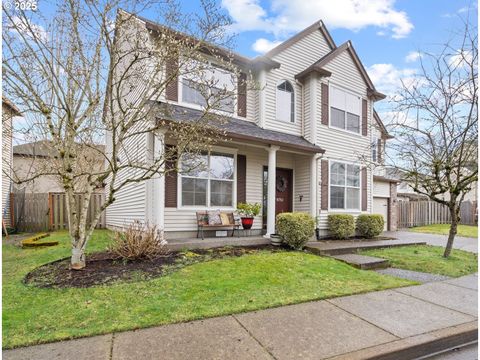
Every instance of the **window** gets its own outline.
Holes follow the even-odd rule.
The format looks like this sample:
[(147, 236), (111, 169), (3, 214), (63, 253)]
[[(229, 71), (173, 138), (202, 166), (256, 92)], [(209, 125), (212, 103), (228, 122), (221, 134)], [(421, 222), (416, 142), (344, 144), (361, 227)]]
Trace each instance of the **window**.
[(378, 150), (377, 147), (378, 139), (376, 138), (374, 138), (372, 144), (371, 143), (372, 155), (372, 160), (373, 162), (377, 162), (377, 154)]
[(330, 167), (330, 209), (359, 210), (360, 208), (360, 167), (356, 165), (348, 164), (340, 162), (331, 162)]
[(186, 154), (182, 156), (181, 165), (181, 202), (182, 206), (206, 206), (229, 207), (233, 206), (234, 178), (234, 173), (235, 169), (234, 162), (234, 155), (214, 152), (197, 155)]
[(212, 107), (218, 110), (233, 113), (235, 106), (234, 102), (236, 83), (233, 75), (227, 71), (214, 66), (211, 63), (201, 64), (192, 61), (186, 65), (186, 73), (182, 78), (182, 101), (188, 103), (205, 107), (208, 99)]
[(283, 80), (277, 85), (276, 94), (276, 119), (281, 121), (294, 122), (294, 91), (293, 87), (289, 81)]
[(360, 133), (360, 123), (361, 101), (360, 97), (346, 92), (331, 86), (331, 93), (330, 102), (331, 106), (330, 111), (331, 118), (330, 122), (330, 126), (339, 128), (356, 133)]

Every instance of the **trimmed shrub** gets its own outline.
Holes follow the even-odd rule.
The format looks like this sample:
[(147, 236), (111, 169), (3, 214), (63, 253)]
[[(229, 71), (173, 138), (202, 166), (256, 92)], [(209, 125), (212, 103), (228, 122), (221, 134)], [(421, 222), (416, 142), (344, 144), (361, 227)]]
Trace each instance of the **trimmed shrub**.
[(115, 232), (113, 235), (112, 243), (109, 248), (112, 253), (121, 258), (126, 260), (145, 259), (153, 259), (160, 256), (168, 254), (167, 243), (165, 239), (160, 234), (156, 226), (150, 226), (147, 224), (143, 224), (138, 221), (134, 221), (126, 230), (125, 232)]
[(353, 236), (355, 233), (355, 223), (353, 215), (343, 214), (329, 214), (328, 217), (328, 227), (331, 234), (333, 238), (338, 239), (346, 239)]
[(360, 235), (365, 237), (370, 238), (380, 235), (383, 231), (384, 227), (384, 219), (382, 215), (378, 214), (362, 214), (357, 217), (356, 224), (356, 229), (359, 234)]
[(294, 249), (299, 250), (313, 237), (315, 229), (315, 219), (308, 214), (299, 212), (293, 213), (282, 213), (277, 216), (277, 232), (281, 237), (284, 243)]

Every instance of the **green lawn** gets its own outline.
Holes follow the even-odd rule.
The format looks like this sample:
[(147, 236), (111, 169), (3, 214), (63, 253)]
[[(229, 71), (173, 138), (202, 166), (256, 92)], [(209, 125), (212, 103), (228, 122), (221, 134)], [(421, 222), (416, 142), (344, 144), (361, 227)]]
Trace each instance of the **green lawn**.
[[(21, 280), (30, 271), (40, 265), (69, 255), (69, 242), (66, 232), (53, 233), (50, 238), (60, 240), (60, 246), (40, 249), (22, 249), (13, 245), (3, 245), (3, 347), (8, 348), (70, 338), (86, 336), (235, 313), (351, 294), (409, 285), (414, 284), (408, 281), (371, 272), (358, 270), (338, 261), (302, 252), (266, 252), (199, 263), (181, 269), (164, 277), (136, 282), (118, 282), (108, 286), (100, 286), (83, 289), (43, 289), (24, 285)], [(89, 245), (89, 252), (103, 250), (108, 242), (108, 231), (97, 231)]]
[[(447, 235), (449, 234), (450, 224), (432, 224), (434, 225), (423, 226), (410, 228), (409, 231), (424, 233)], [(458, 225), (458, 229), (457, 236), (465, 237), (478, 238), (478, 226), (464, 225)]]
[(393, 267), (415, 271), (438, 274), (454, 277), (465, 275), (476, 272), (478, 268), (477, 263), (477, 255), (469, 252), (454, 249), (448, 258), (443, 257), (444, 248), (435, 246), (422, 245), (420, 246), (415, 246), (395, 247), (383, 249), (362, 251), (362, 254), (389, 259)]

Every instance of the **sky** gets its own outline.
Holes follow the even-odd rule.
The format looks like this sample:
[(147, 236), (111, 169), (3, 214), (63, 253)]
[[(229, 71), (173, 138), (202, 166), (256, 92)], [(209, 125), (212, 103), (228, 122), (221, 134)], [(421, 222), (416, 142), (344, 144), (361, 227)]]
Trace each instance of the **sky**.
[[(419, 72), (419, 51), (429, 51), (444, 44), (462, 24), (461, 18), (471, 14), (470, 18), (477, 22), (477, 3), (473, 0), (217, 0), (219, 8), (231, 17), (233, 22), (230, 28), (230, 33), (235, 33), (234, 50), (242, 55), (253, 58), (264, 53), (277, 44), (285, 40), (317, 21), (322, 19), (337, 45), (351, 39), (357, 53), (378, 90), (388, 95), (392, 95), (400, 84), (400, 79), (407, 79)], [(178, 0), (184, 13), (194, 13), (200, 10), (200, 0)], [(38, 2), (43, 15), (47, 17), (55, 1), (45, 1)], [(377, 111), (386, 113), (390, 110), (387, 101), (376, 102)], [(144, 17), (156, 20), (157, 16), (148, 13), (141, 13)]]
[[(419, 63), (419, 51), (429, 51), (444, 44), (452, 35), (453, 30), (461, 28), (461, 17), (465, 17), (469, 11), (473, 14), (470, 18), (477, 19), (477, 2), (467, 0), (296, 0), (219, 0), (222, 8), (229, 14), (233, 21), (232, 30), (237, 34), (235, 50), (241, 54), (251, 57), (258, 56), (318, 20), (322, 19), (338, 46), (349, 39), (353, 42), (354, 47), (378, 90), (387, 94), (393, 93), (401, 78), (407, 78), (418, 71)], [(182, 2), (186, 11), (195, 11), (198, 1)], [(377, 105), (382, 111), (382, 103)]]

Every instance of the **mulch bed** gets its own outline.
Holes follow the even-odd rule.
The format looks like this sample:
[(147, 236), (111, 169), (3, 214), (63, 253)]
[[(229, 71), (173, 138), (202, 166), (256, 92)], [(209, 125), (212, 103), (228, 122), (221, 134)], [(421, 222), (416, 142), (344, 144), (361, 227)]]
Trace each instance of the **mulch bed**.
[(145, 280), (161, 276), (195, 263), (227, 257), (237, 257), (262, 251), (285, 251), (284, 248), (267, 245), (244, 247), (228, 247), (209, 249), (197, 249), (184, 252), (171, 252), (167, 255), (158, 257), (154, 259), (125, 260), (115, 257), (111, 252), (101, 252), (88, 255), (86, 266), (83, 270), (70, 270), (70, 258), (66, 258), (43, 265), (28, 273), (23, 280), (25, 284), (43, 288), (84, 288), (99, 285), (110, 284), (117, 281), (132, 281)]

